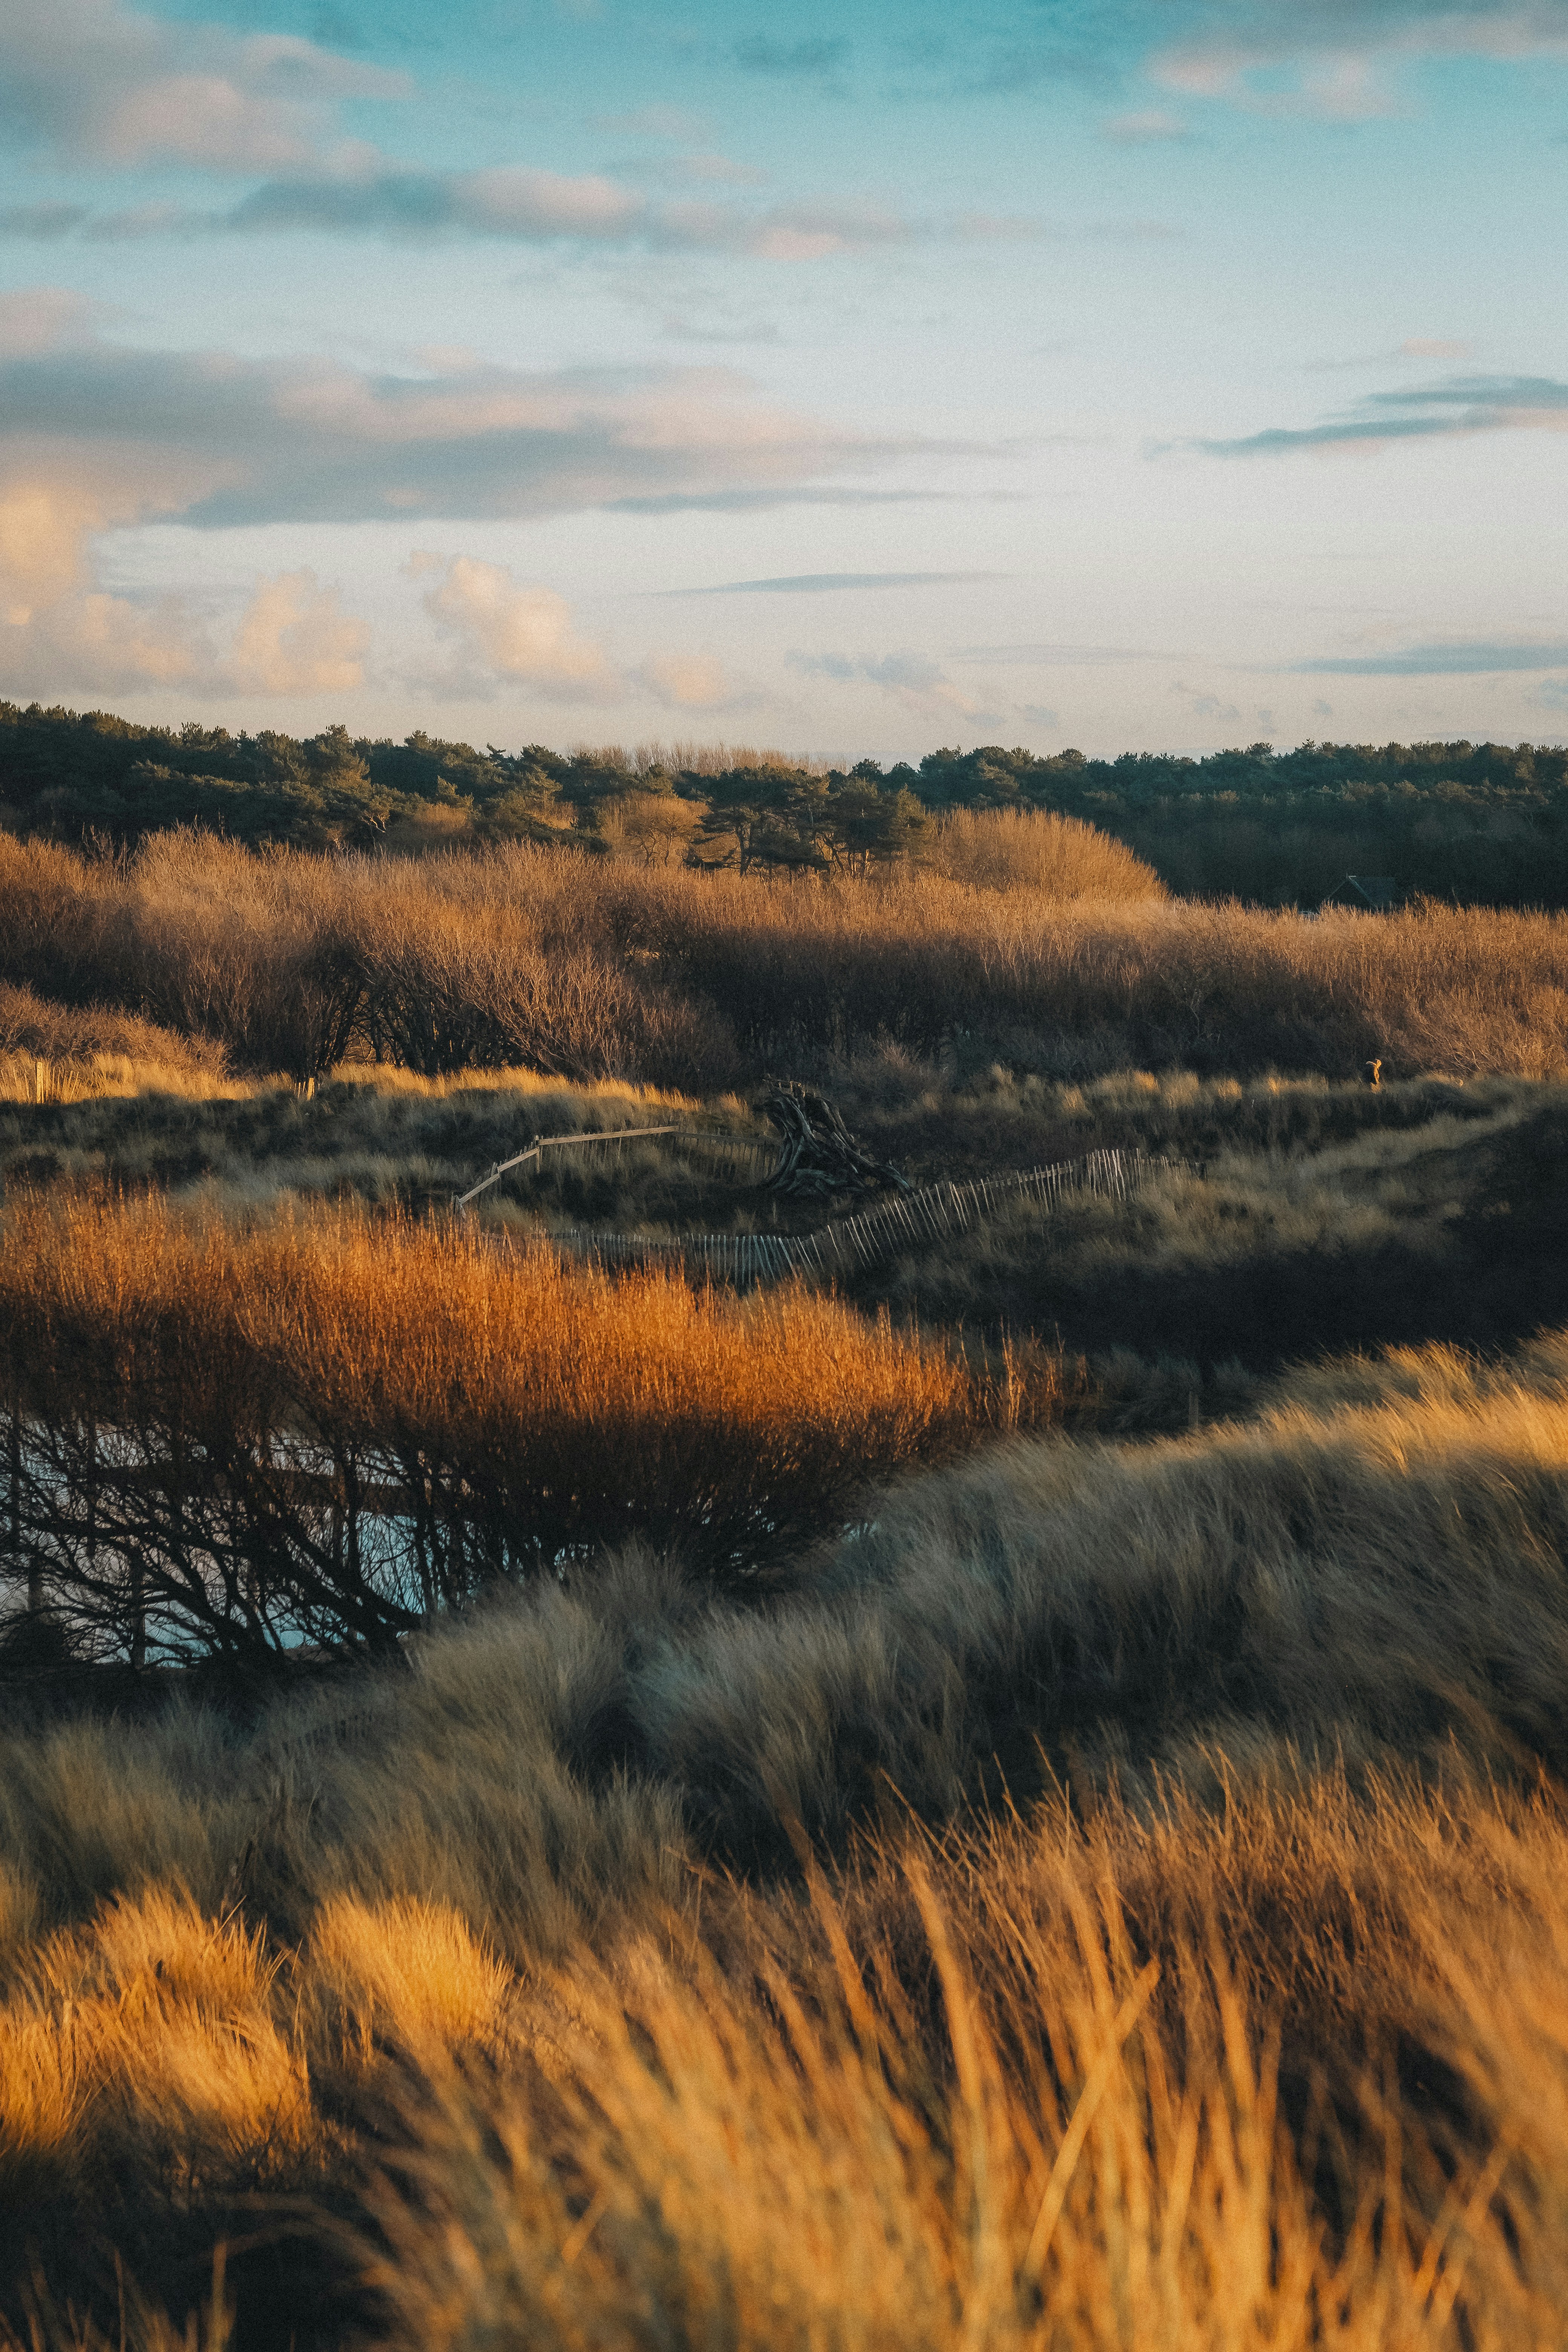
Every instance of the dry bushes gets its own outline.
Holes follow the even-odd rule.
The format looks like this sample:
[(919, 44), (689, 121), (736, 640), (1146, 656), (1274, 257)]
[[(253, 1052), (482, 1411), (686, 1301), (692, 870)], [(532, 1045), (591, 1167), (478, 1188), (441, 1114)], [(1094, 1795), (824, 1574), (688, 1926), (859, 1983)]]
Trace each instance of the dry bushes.
[(613, 1075), (714, 1087), (734, 1075), (738, 1066), (726, 1024), (712, 1008), (691, 1003), (625, 952), (630, 941), (587, 862), (526, 845), (508, 845), (489, 859), (454, 859), (437, 868), (386, 869), (366, 863), (358, 871), (351, 920), (364, 993), (360, 1019), (374, 1049), (427, 1076), (466, 1067), (520, 1064), (576, 1078)]
[(202, 1098), (223, 1091), (227, 1082), (223, 1048), (206, 1040), (178, 1035), (132, 1015), (99, 1007), (73, 1008), (40, 998), (32, 989), (0, 982), (0, 1100), (70, 1102), (104, 1095), (160, 1088)]
[(150, 1201), (132, 1206), (68, 1198), (24, 1202), (7, 1213), (0, 1276), (16, 1566), (137, 1656), (147, 1639), (243, 1651), (298, 1638), (381, 1644), (488, 1582), (564, 1563), (637, 1531), (714, 1573), (743, 1570), (848, 1516), (869, 1483), (904, 1464), (947, 1454), (996, 1431), (1057, 1420), (1067, 1402), (1060, 1363), (1037, 1354), (988, 1370), (799, 1292), (742, 1303), (657, 1274), (614, 1277), (561, 1261), (544, 1245), (511, 1249), (473, 1231), (344, 1214), (234, 1230)]
[(928, 1053), (960, 1031), (989, 1038), (1011, 1059), (1061, 1074), (1183, 1062), (1212, 1071), (1287, 1066), (1349, 1075), (1377, 1055), (1391, 1076), (1426, 1067), (1552, 1076), (1568, 1068), (1568, 918), (1430, 907), (1384, 919), (1330, 912), (1317, 919), (1126, 895), (1145, 886), (1116, 845), (1061, 819), (995, 816), (952, 822), (993, 884), (1037, 859), (1039, 885), (979, 887), (908, 867), (885, 877), (815, 883), (643, 866), (521, 845), (426, 862), (249, 853), (197, 836), (154, 837), (121, 867), (0, 837), (0, 884), (14, 912), (0, 977), (30, 978), (67, 1002), (111, 1001), (184, 1032), (220, 1040), (241, 1066), (318, 1076), (354, 1043), (427, 1075), (519, 1062), (583, 1078), (616, 1076), (712, 1091), (756, 1065), (883, 1038)]
[[(634, 1559), (411, 1645), (411, 1670), (291, 1699), (245, 1730), (186, 1706), (149, 1726), (77, 1722), (0, 1748), (0, 2076), (13, 2233), (37, 2225), (58, 2287), (114, 2313), (112, 2265), (89, 2260), (78, 2217), (94, 2212), (180, 2312), (201, 2293), (212, 2239), (258, 2223), (246, 2194), (313, 2187), (338, 2218), (357, 2211), (373, 2297), (339, 2305), (233, 2273), (257, 2339), (475, 2352), (495, 2345), (646, 2352), (674, 2343), (1154, 2352), (1334, 2344), (1342, 2352), (1549, 2352), (1568, 2317), (1568, 1813), (1534, 1759), (1558, 1762), (1568, 1668), (1568, 1340), (1554, 1337), (1493, 1368), (1433, 1349), (1298, 1374), (1259, 1423), (1147, 1448), (1014, 1444), (888, 1500), (810, 1593), (742, 1611)], [(791, 1864), (787, 1834), (876, 1816), (839, 1866)], [(1012, 1805), (963, 1807), (994, 1752), (1007, 1765)], [(756, 1853), (767, 1810), (771, 1869), (748, 1886), (707, 1865)], [(1058, 1770), (1035, 1781), (1012, 1766), (1038, 1737)]]
[(1168, 895), (1155, 872), (1121, 841), (1076, 818), (1042, 811), (1005, 810), (980, 812), (957, 807), (939, 817), (931, 842), (921, 846), (921, 864), (945, 878), (989, 891), (1029, 890), (1054, 903), (1085, 898), (1105, 903), (1163, 898)]
[(1029, 893), (968, 892), (921, 877), (822, 889), (720, 877), (700, 889), (686, 877), (647, 877), (650, 936), (689, 988), (726, 1006), (751, 1050), (781, 1052), (790, 1042), (844, 1047), (878, 1034), (928, 1051), (955, 1029), (980, 1033), (1021, 1064), (1061, 1075), (1178, 1063), (1206, 1071), (1298, 1068), (1350, 1076), (1375, 1054), (1390, 1076), (1429, 1068), (1550, 1076), (1568, 1072), (1568, 918), (1431, 908), (1384, 918), (1336, 912), (1317, 918), (1160, 900), (1123, 907), (1077, 901), (1047, 908)]
[(425, 1075), (519, 1064), (587, 1079), (612, 1075), (716, 1087), (733, 1072), (735, 1056), (723, 1023), (710, 1009), (688, 1003), (624, 956), (588, 881), (587, 861), (524, 848), (427, 865), (276, 852), (257, 855), (203, 835), (153, 835), (127, 861), (96, 864), (58, 848), (0, 839), (0, 888), (15, 916), (0, 946), (0, 977), (33, 980), (66, 1003), (114, 1002), (190, 1035), (219, 1041), (241, 1068), (318, 1077), (356, 1044)]
[(328, 861), (252, 855), (218, 841), (176, 835), (154, 837), (127, 861), (92, 861), (40, 843), (0, 842), (0, 887), (12, 918), (0, 948), (5, 977), (30, 980), (66, 1003), (111, 1003), (192, 1038), (215, 1041), (241, 1066), (308, 1078), (346, 1052), (360, 993), (351, 965), (341, 873)]

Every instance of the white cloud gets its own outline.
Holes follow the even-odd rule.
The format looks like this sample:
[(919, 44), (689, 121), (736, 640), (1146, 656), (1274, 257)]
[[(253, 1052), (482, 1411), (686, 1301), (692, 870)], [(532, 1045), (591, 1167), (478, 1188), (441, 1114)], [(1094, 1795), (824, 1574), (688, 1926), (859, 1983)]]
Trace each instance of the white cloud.
[(1236, 704), (1224, 701), (1213, 692), (1193, 688), (1186, 681), (1173, 681), (1168, 689), (1170, 696), (1179, 700), (1194, 717), (1229, 724), (1241, 721), (1241, 711)]
[(312, 571), (303, 569), (261, 580), (239, 624), (228, 666), (236, 688), (242, 691), (294, 696), (353, 690), (362, 686), (370, 633), (364, 622), (340, 610), (337, 590), (320, 586)]
[[(292, 169), (267, 178), (226, 209), (162, 199), (96, 215), (84, 205), (21, 205), (0, 211), (0, 228), (47, 242), (73, 236), (93, 242), (310, 233), (424, 243), (464, 236), (526, 244), (574, 243), (676, 254), (713, 252), (793, 264), (906, 247), (1035, 240), (1047, 232), (1033, 216), (966, 214), (919, 217), (861, 202), (816, 202), (761, 209), (709, 194), (654, 200), (644, 190), (602, 173), (564, 175), (518, 164), (460, 172), (395, 166), (371, 151), (342, 151), (329, 169)], [(652, 176), (702, 186), (762, 183), (767, 174), (721, 156), (700, 154), (661, 166)], [(1084, 235), (1171, 235), (1162, 224), (1090, 224)]]
[[(573, 702), (614, 700), (623, 696), (625, 686), (600, 646), (577, 635), (567, 601), (548, 587), (520, 585), (507, 567), (460, 555), (447, 560), (442, 578), (423, 598), (425, 609), (444, 634), (456, 642), (464, 663), (492, 678), (523, 683), (550, 699)], [(409, 568), (418, 573), (440, 565), (441, 558), (416, 554)]]
[(1203, 441), (1189, 445), (1220, 457), (1276, 456), (1302, 451), (1368, 452), (1406, 441), (1468, 436), (1500, 431), (1568, 432), (1568, 381), (1550, 378), (1470, 376), (1408, 387), (1403, 391), (1365, 395), (1347, 415), (1306, 427), (1270, 427), (1239, 438)]
[[(190, 233), (300, 231), (370, 234), (412, 240), (462, 234), (534, 243), (567, 239), (603, 245), (638, 245), (665, 252), (717, 251), (793, 263), (900, 246), (1037, 233), (1033, 225), (964, 217), (952, 220), (917, 219), (866, 204), (805, 204), (760, 211), (710, 197), (655, 202), (640, 190), (600, 173), (570, 177), (515, 165), (471, 172), (392, 169), (378, 163), (367, 169), (314, 175), (295, 173), (265, 182), (226, 214), (188, 212), (163, 226)], [(707, 182), (749, 180), (762, 176), (717, 156), (687, 160), (697, 167), (683, 175)]]
[(42, 288), (0, 307), (0, 489), (53, 501), (58, 530), (79, 532), (142, 520), (184, 518), (210, 527), (245, 522), (536, 515), (616, 506), (645, 510), (837, 495), (826, 480), (916, 452), (919, 446), (859, 439), (758, 399), (743, 377), (719, 367), (528, 373), (454, 357), (443, 371), (398, 378), (314, 362), (258, 362), (218, 353), (163, 352), (117, 346), (95, 335), (81, 305)]
[(73, 589), (41, 603), (16, 603), (0, 595), (0, 649), (12, 691), (52, 696), (73, 690), (93, 695), (140, 690), (150, 687), (195, 683), (222, 691), (210, 646), (179, 599), (163, 599), (149, 605), (94, 590)]
[[(0, 653), (12, 690), (99, 695), (176, 686), (216, 698), (236, 695), (296, 698), (353, 690), (362, 686), (370, 631), (362, 621), (341, 611), (336, 589), (320, 587), (313, 573), (305, 570), (258, 579), (226, 652), (218, 650), (210, 630), (179, 597), (147, 599), (108, 594), (59, 558), (61, 541), (29, 543), (22, 533), (22, 564), (16, 563), (18, 533), (14, 530), (0, 538)], [(16, 522), (16, 504), (0, 504), (0, 534)]]
[[(893, 496), (834, 481), (911, 451), (843, 436), (757, 398), (742, 377), (717, 369), (537, 373), (477, 364), (466, 352), (427, 352), (433, 373), (394, 378), (325, 365), (120, 348), (100, 337), (89, 307), (46, 287), (0, 299), (0, 636), (9, 692), (112, 694), (158, 684), (220, 694), (304, 696), (348, 691), (361, 684), (368, 633), (311, 574), (294, 569), (262, 581), (231, 639), (179, 602), (108, 594), (97, 573), (100, 541), (120, 530), (161, 520), (216, 528), (242, 524), (534, 516), (603, 507), (647, 513)], [(457, 653), (443, 690), (490, 692), (505, 678), (562, 701), (605, 701), (639, 688), (683, 709), (735, 702), (721, 672), (703, 656), (658, 655), (640, 676), (624, 677), (551, 589), (521, 583), (500, 566), (464, 555), (438, 559), (426, 608)]]
[(571, 236), (618, 240), (643, 217), (647, 204), (637, 194), (602, 175), (567, 177), (536, 170), (507, 166), (463, 174), (460, 183), (464, 208), (469, 223), (501, 235), (532, 237)]
[(1403, 58), (1469, 55), (1502, 60), (1568, 55), (1568, 0), (1296, 0), (1287, 8), (1274, 0), (1222, 0), (1205, 10), (1194, 33), (1168, 46), (1151, 61), (1155, 80), (1194, 97), (1226, 100), (1260, 112), (1308, 112), (1343, 121), (1398, 111), (1399, 102), (1384, 72)]
[(735, 698), (722, 666), (716, 658), (701, 656), (651, 656), (637, 674), (638, 679), (657, 699), (669, 707), (684, 709), (712, 709), (732, 702)]
[(57, 287), (40, 286), (15, 289), (0, 294), (0, 363), (12, 360), (24, 360), (91, 340), (93, 330), (93, 306), (78, 292)]
[(17, 142), (38, 142), (68, 155), (120, 165), (170, 160), (227, 173), (348, 166), (363, 154), (338, 128), (337, 107), (346, 98), (407, 96), (407, 77), (336, 55), (292, 34), (241, 34), (221, 25), (169, 21), (126, 7), (120, 0), (8, 0), (4, 45), (0, 51), (0, 122)]
[(91, 580), (87, 552), (89, 534), (137, 519), (136, 491), (130, 486), (121, 488), (83, 468), (74, 473), (62, 467), (48, 472), (17, 470), (0, 479), (0, 593), (13, 612), (51, 603)]

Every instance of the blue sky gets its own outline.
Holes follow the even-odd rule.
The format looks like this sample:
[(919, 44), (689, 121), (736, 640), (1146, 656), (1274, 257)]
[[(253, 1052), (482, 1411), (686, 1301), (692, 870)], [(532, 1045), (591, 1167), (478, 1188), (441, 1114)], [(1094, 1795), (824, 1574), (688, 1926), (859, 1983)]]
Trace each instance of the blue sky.
[(986, 740), (1098, 751), (1273, 740), (1568, 736), (1568, 0), (1126, 0), (1126, 5), (652, 6), (619, 1), (201, 0), (156, 13), (122, 0), (0, 1), (0, 693), (238, 726), (457, 733), (479, 741), (728, 740), (886, 760)]

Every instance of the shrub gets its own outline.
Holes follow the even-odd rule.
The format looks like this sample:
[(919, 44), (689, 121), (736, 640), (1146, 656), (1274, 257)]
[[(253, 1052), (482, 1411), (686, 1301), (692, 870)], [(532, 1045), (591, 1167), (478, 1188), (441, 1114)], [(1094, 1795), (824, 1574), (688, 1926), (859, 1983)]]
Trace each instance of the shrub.
[(263, 1653), (299, 1639), (379, 1648), (493, 1580), (563, 1568), (636, 1531), (716, 1575), (741, 1574), (850, 1517), (871, 1483), (914, 1459), (940, 1457), (995, 1431), (1057, 1420), (1068, 1385), (1058, 1360), (1032, 1353), (989, 1370), (799, 1291), (742, 1302), (657, 1273), (612, 1277), (534, 1244), (510, 1250), (482, 1232), (343, 1213), (234, 1231), (150, 1201), (133, 1205), (66, 1198), (22, 1202), (5, 1215), (0, 1305), (9, 1388), (11, 1526), (35, 1586), (141, 1660), (148, 1646)]
[(1156, 875), (1125, 845), (1081, 820), (1042, 811), (952, 809), (942, 815), (930, 844), (921, 847), (921, 864), (947, 878), (991, 891), (1029, 890), (1052, 902), (1086, 898), (1104, 902), (1163, 898), (1167, 892)]
[[(1568, 918), (1423, 905), (1386, 918), (1331, 910), (1317, 919), (1148, 896), (1142, 868), (1117, 883), (1145, 896), (1052, 897), (1045, 887), (973, 887), (905, 866), (879, 876), (793, 880), (648, 866), (518, 844), (429, 861), (249, 852), (192, 835), (163, 835), (120, 866), (0, 835), (0, 883), (14, 918), (0, 950), (0, 979), (28, 981), (73, 1005), (110, 1004), (223, 1045), (238, 1067), (317, 1076), (355, 1045), (428, 1076), (521, 1062), (578, 1079), (615, 1076), (710, 1092), (803, 1053), (849, 1052), (879, 1038), (931, 1054), (959, 1032), (994, 1040), (1009, 1060), (1067, 1076), (1131, 1065), (1238, 1072), (1286, 1067), (1349, 1076), (1379, 1056), (1389, 1077), (1426, 1068), (1557, 1076), (1568, 1067)], [(953, 821), (952, 839), (991, 845), (994, 877), (1037, 839), (1062, 847), (1058, 885), (1073, 895), (1126, 854), (1054, 818), (1000, 816)]]

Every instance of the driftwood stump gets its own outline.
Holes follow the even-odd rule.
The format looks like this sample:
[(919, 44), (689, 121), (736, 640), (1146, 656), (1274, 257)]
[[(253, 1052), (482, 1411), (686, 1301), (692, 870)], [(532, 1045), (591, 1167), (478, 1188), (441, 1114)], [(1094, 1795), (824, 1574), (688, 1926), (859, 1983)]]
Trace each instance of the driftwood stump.
[(890, 1166), (875, 1160), (858, 1146), (837, 1111), (821, 1095), (803, 1090), (797, 1093), (774, 1090), (754, 1107), (779, 1132), (783, 1140), (780, 1161), (763, 1187), (790, 1198), (819, 1198), (848, 1192), (861, 1194), (889, 1188), (910, 1192), (910, 1180)]

